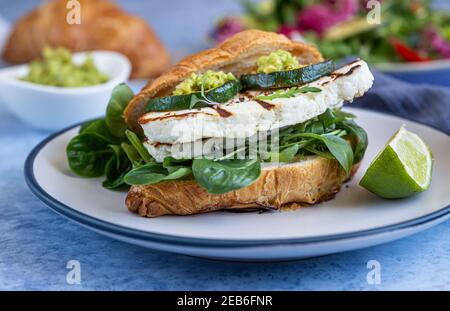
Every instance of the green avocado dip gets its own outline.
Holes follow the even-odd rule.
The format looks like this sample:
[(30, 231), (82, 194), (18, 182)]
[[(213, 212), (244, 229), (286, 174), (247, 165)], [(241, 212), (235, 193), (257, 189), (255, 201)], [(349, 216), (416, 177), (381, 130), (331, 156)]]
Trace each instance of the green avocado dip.
[(20, 79), (22, 80), (38, 84), (40, 84), (61, 87), (78, 87), (91, 86), (104, 83), (108, 81), (108, 77), (99, 71), (90, 55), (87, 56), (83, 63), (79, 64), (75, 64), (72, 59), (72, 54), (68, 49), (62, 48), (52, 48), (46, 47), (43, 51), (41, 60), (33, 61), (29, 66), (29, 71), (27, 76)]
[(299, 64), (298, 60), (290, 53), (284, 50), (280, 50), (273, 52), (269, 55), (260, 57), (257, 61), (257, 65), (258, 67), (257, 72), (260, 73), (266, 73), (266, 74), (274, 72), (285, 71), (297, 69), (303, 67), (303, 66)]
[(194, 92), (198, 92), (202, 91), (208, 91), (215, 88), (219, 87), (230, 81), (237, 80), (235, 76), (231, 73), (225, 73), (221, 71), (215, 71), (209, 70), (204, 73), (200, 74), (193, 73), (185, 80), (176, 86), (173, 95), (181, 95), (190, 94)]

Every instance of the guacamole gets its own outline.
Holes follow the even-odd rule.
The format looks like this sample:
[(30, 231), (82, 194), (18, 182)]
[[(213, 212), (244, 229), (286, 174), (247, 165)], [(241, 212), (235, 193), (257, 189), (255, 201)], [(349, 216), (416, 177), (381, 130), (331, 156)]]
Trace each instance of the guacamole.
[(97, 85), (108, 81), (108, 77), (97, 69), (91, 56), (87, 56), (83, 63), (79, 64), (80, 65), (73, 63), (71, 52), (64, 48), (52, 48), (46, 47), (43, 51), (41, 60), (33, 61), (29, 66), (29, 71), (27, 76), (20, 79), (22, 80), (39, 84), (61, 87), (79, 87)]
[(257, 71), (259, 73), (270, 73), (280, 71), (284, 71), (297, 69), (304, 66), (301, 66), (296, 58), (290, 53), (284, 50), (280, 50), (273, 52), (269, 55), (260, 57), (257, 61), (258, 68)]
[(189, 77), (179, 84), (176, 87), (172, 95), (180, 95), (189, 94), (195, 92), (200, 92), (202, 89), (202, 85), (204, 91), (208, 91), (215, 88), (219, 87), (232, 80), (236, 80), (236, 77), (231, 73), (225, 73), (221, 71), (215, 71), (209, 70), (202, 74), (192, 73)]

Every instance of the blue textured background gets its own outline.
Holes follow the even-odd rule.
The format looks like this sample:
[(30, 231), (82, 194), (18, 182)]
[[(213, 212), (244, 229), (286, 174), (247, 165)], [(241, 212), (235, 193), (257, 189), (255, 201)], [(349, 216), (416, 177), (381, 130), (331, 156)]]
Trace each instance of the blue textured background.
[[(77, 290), (81, 289), (112, 290), (321, 290), (378, 289), (450, 289), (450, 222), (446, 222), (427, 231), (393, 243), (352, 252), (288, 263), (252, 264), (230, 263), (204, 260), (150, 250), (118, 242), (89, 231), (55, 214), (32, 195), (26, 186), (23, 177), (23, 163), (30, 150), (49, 133), (37, 132), (20, 123), (0, 106), (0, 290), (37, 290)], [(175, 57), (206, 47), (205, 34), (216, 17), (239, 10), (236, 1), (216, 0), (176, 0), (154, 1), (131, 0), (121, 2), (127, 10), (148, 18)], [(39, 1), (0, 0), (0, 14), (11, 22)], [(366, 262), (373, 259), (378, 260), (381, 264), (382, 281), (380, 285), (367, 285), (366, 280)], [(66, 262), (73, 259), (81, 262), (81, 285), (67, 285), (66, 280)]]

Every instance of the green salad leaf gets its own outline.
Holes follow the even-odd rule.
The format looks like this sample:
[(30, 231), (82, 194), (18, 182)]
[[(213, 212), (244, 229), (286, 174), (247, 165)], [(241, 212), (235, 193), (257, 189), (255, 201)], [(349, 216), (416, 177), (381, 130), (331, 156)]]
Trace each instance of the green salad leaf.
[(111, 144), (116, 144), (120, 142), (120, 139), (113, 135), (112, 134), (109, 129), (105, 121), (105, 119), (99, 119), (97, 120), (91, 121), (89, 124), (80, 129), (80, 134), (85, 134), (89, 133), (91, 134), (95, 134), (102, 137), (105, 141), (107, 141)]
[(282, 151), (278, 152), (270, 152), (268, 158), (270, 162), (286, 162), (284, 163), (294, 162), (300, 148), (300, 144), (296, 143), (295, 143), (283, 149)]
[(96, 118), (98, 119), (92, 119), (94, 120), (87, 121), (81, 125), (79, 130), (78, 134), (82, 134), (86, 129), (87, 128), (93, 123), (99, 120), (101, 120), (101, 118)]
[(291, 146), (286, 148), (279, 153), (279, 162), (293, 162), (300, 148), (299, 144), (295, 144)]
[(121, 146), (122, 150), (123, 150), (130, 161), (132, 165), (133, 168), (136, 168), (144, 164), (144, 161), (139, 154), (135, 148), (131, 145), (127, 143), (122, 143)]
[(261, 172), (261, 164), (259, 159), (252, 159), (246, 160), (234, 159), (217, 161), (206, 159), (193, 159), (192, 171), (197, 182), (210, 193), (215, 194), (221, 194), (248, 186), (257, 180)]
[(120, 187), (125, 184), (124, 179), (125, 174), (134, 166), (140, 164), (142, 160), (135, 157), (132, 148), (128, 140), (125, 136), (126, 126), (122, 116), (124, 110), (128, 102), (132, 98), (133, 94), (130, 88), (124, 84), (120, 84), (113, 89), (106, 113), (106, 118), (97, 119), (87, 122), (80, 127), (79, 134), (71, 139), (66, 148), (66, 152), (69, 166), (74, 173), (83, 177), (94, 177), (105, 176), (106, 180), (102, 183), (104, 187), (110, 189), (115, 189)]
[(82, 177), (98, 177), (104, 175), (106, 165), (113, 153), (113, 152), (109, 146), (110, 142), (106, 140), (100, 135), (92, 133), (83, 133), (73, 138), (69, 143), (66, 149), (66, 152), (70, 169), (76, 174)]
[(127, 125), (123, 117), (123, 112), (127, 105), (131, 100), (133, 98), (134, 94), (130, 87), (124, 83), (123, 83), (116, 86), (113, 90), (107, 107), (105, 120), (110, 132), (115, 136), (121, 138), (125, 138), (125, 130), (127, 129)]
[(279, 90), (269, 95), (261, 95), (256, 97), (256, 99), (263, 100), (271, 100), (281, 98), (291, 98), (296, 96), (299, 94), (310, 93), (308, 92), (316, 93), (321, 92), (321, 89), (316, 87), (311, 87), (308, 86), (304, 87), (300, 87), (302, 88), (294, 87), (293, 87), (287, 90)]
[(145, 162), (152, 162), (154, 161), (150, 154), (148, 152), (143, 145), (140, 139), (135, 133), (130, 130), (125, 130), (125, 134), (129, 141), (140, 156)]
[(350, 143), (344, 139), (340, 137), (328, 134), (319, 135), (314, 133), (302, 133), (300, 137), (312, 138), (317, 140), (323, 142), (329, 151), (333, 156), (340, 164), (343, 168), (348, 175), (353, 163), (353, 152)]
[[(103, 186), (108, 189), (121, 189), (127, 186), (153, 184), (170, 180), (193, 179), (210, 193), (221, 194), (249, 186), (260, 177), (262, 162), (295, 162), (308, 155), (316, 155), (330, 159), (336, 159), (348, 175), (353, 164), (361, 160), (367, 147), (368, 140), (366, 132), (353, 121), (354, 116), (340, 110), (329, 110), (309, 121), (280, 129), (277, 146), (273, 148), (268, 144), (269, 150), (258, 153), (256, 158), (238, 159), (238, 156), (249, 155), (248, 143), (218, 159), (177, 159), (167, 156), (162, 163), (157, 163), (146, 149), (139, 135), (126, 128), (122, 115), (126, 105), (125, 103), (131, 96), (129, 88), (124, 85), (120, 85), (114, 89), (107, 111), (107, 118), (92, 120), (82, 125), (77, 136), (72, 139), (67, 146), (66, 151), (70, 169), (77, 175), (83, 177), (94, 177), (105, 176)], [(276, 92), (277, 96), (291, 96), (298, 92), (315, 92), (320, 90), (308, 88), (293, 88), (282, 93)], [(267, 140), (272, 142), (270, 135)]]
[(175, 168), (169, 167), (164, 167), (164, 165), (160, 163), (152, 162), (154, 163), (148, 163), (142, 166), (136, 168), (132, 170), (125, 175), (125, 182), (131, 185), (139, 185), (154, 184), (163, 181), (171, 180), (175, 180), (187, 177), (191, 175), (192, 171), (190, 167), (184, 167), (180, 166)]
[(112, 145), (108, 146), (113, 150), (113, 154), (106, 164), (105, 171), (105, 175), (106, 179), (103, 183), (103, 187), (110, 189), (116, 189), (124, 185), (125, 185), (124, 177), (126, 173), (130, 168), (131, 164), (125, 153), (122, 148), (118, 145)]
[(348, 136), (352, 139), (352, 141), (354, 148), (354, 163), (359, 163), (362, 159), (365, 153), (366, 149), (368, 145), (368, 137), (366, 131), (359, 126), (352, 120), (345, 120), (339, 124), (339, 127), (347, 132)]

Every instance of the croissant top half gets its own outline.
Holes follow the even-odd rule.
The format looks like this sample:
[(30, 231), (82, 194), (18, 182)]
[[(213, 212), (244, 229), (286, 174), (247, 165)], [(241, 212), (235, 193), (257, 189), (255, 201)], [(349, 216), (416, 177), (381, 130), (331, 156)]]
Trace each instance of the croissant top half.
[(214, 48), (206, 50), (185, 58), (162, 75), (156, 79), (149, 82), (132, 100), (128, 105), (124, 113), (124, 117), (131, 128), (136, 131), (140, 131), (140, 127), (137, 121), (145, 112), (145, 106), (148, 99), (160, 97), (169, 95), (173, 90), (175, 86), (185, 79), (192, 73), (200, 73), (210, 70), (219, 70), (232, 73), (237, 76), (254, 71), (256, 68), (257, 59), (261, 56), (267, 55), (277, 50), (282, 49), (290, 52), (298, 59), (301, 64), (309, 64), (319, 62), (323, 60), (319, 51), (314, 47), (310, 45), (298, 42), (292, 41), (283, 35), (270, 32), (266, 32), (258, 30), (248, 30), (239, 33), (230, 38)]

